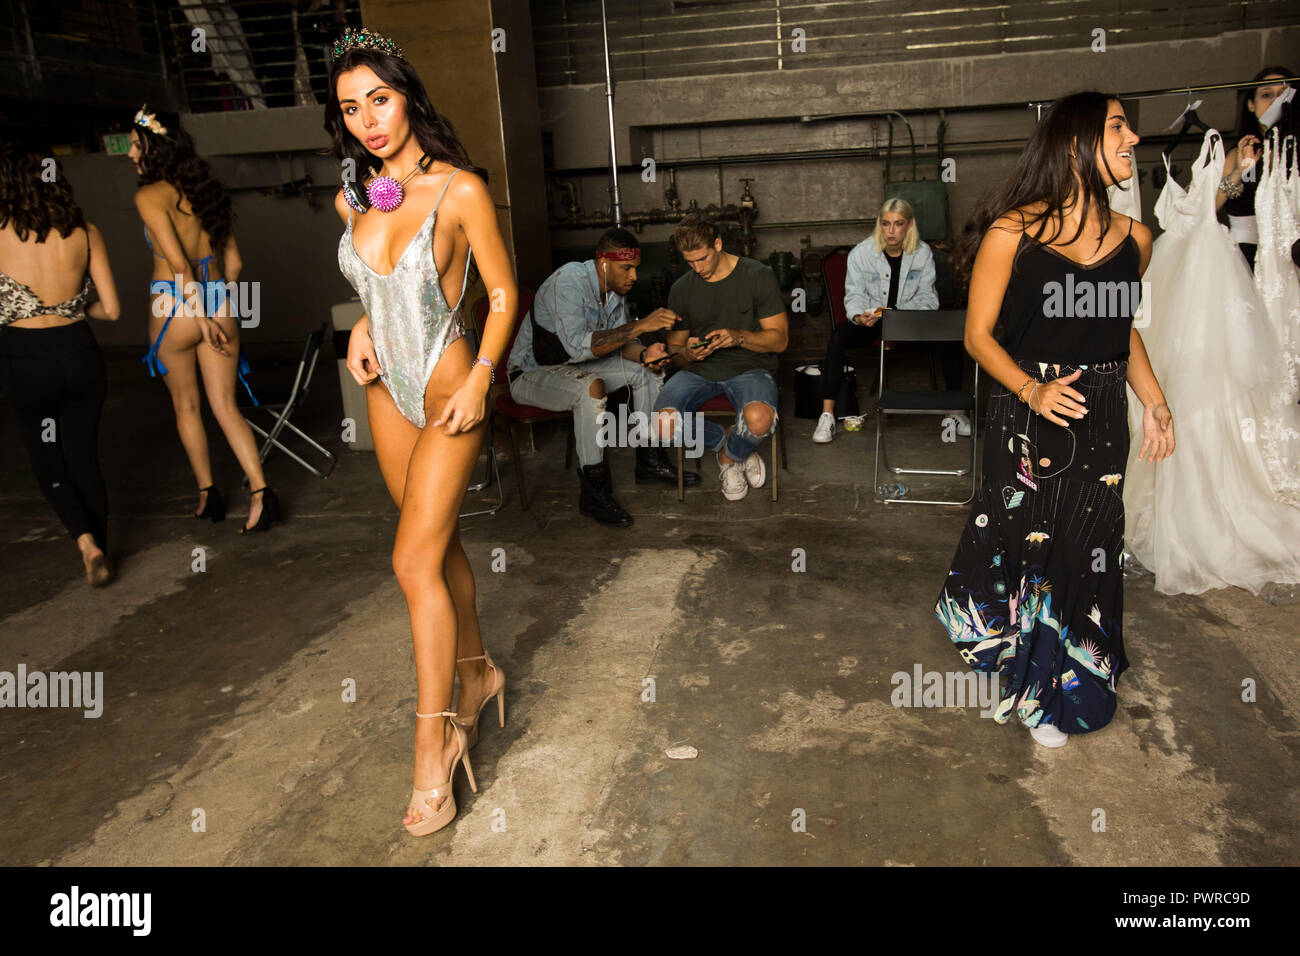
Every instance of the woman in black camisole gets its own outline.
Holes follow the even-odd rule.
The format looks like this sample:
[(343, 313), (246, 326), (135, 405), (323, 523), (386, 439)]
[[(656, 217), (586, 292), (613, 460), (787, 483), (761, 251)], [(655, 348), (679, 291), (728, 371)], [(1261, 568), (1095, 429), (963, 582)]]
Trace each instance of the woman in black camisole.
[(1172, 418), (1132, 320), (1152, 242), (1150, 229), (1108, 209), (1105, 189), (1132, 176), (1132, 150), (1138, 141), (1117, 98), (1092, 91), (1063, 98), (1041, 120), (1006, 185), (983, 204), (956, 250), (955, 266), (971, 278), (965, 341), (968, 351), (1000, 384), (990, 393), (985, 428), (983, 479), (935, 610), (970, 667), (1000, 674), (1001, 700), (994, 719), (1001, 724), (1015, 715), (1043, 746), (1063, 746), (1070, 735), (1095, 731), (1109, 722), (1115, 710), (1117, 680), (1127, 666), (1122, 639), (1123, 480), (1129, 445), (1126, 382), (1144, 404), (1144, 456), (1158, 462), (1174, 451)]

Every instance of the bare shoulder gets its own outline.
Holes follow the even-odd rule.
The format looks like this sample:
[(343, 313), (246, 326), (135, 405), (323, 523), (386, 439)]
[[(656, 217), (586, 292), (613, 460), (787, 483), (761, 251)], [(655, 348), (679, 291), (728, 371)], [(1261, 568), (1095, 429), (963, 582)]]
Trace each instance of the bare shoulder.
[(1153, 243), (1153, 233), (1150, 227), (1143, 223), (1135, 219), (1131, 219), (1131, 224), (1132, 235), (1134, 239), (1142, 249), (1150, 249)]
[(1033, 208), (1042, 204), (1033, 205), (1011, 210), (996, 219), (986, 231), (981, 244), (996, 249), (1008, 248), (1014, 249), (1019, 243), (1026, 228), (1028, 219), (1041, 210)]
[(162, 207), (167, 201), (169, 192), (174, 192), (171, 186), (164, 181), (160, 180), (139, 187), (135, 195), (135, 205), (140, 209)]
[(336, 212), (342, 222), (346, 223), (348, 218), (348, 213), (350, 208), (344, 196), (342, 186), (336, 193), (334, 204)]
[(446, 198), (451, 200), (456, 208), (467, 211), (481, 209), (484, 203), (495, 205), (486, 184), (477, 174), (468, 169), (463, 169), (451, 179), (447, 189)]

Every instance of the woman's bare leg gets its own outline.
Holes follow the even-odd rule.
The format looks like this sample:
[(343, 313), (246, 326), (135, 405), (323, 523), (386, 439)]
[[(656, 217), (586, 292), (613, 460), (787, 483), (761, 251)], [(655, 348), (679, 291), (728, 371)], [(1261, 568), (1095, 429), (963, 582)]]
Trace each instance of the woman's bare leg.
[[(266, 484), (257, 442), (250, 427), (237, 406), (236, 397), (238, 387), (237, 374), (239, 347), (239, 323), (236, 317), (224, 316), (216, 318), (228, 338), (225, 348), (229, 354), (223, 356), (202, 341), (196, 346), (197, 358), (209, 404), (228, 442), (250, 483), (250, 492), (264, 488)], [(252, 527), (261, 515), (262, 495), (254, 495), (251, 500), (248, 518), (245, 527)]]
[[(171, 322), (159, 348), (158, 357), (169, 371), (162, 377), (171, 397), (176, 420), (177, 430), (199, 488), (205, 488), (213, 484), (209, 449), (201, 414), (199, 386), (195, 361), (194, 345), (200, 338), (192, 319), (179, 315)], [(151, 342), (155, 340), (165, 320), (155, 314), (150, 323)], [(206, 501), (206, 493), (201, 493), (196, 515), (202, 511)], [(159, 309), (167, 307), (170, 301), (165, 295)]]
[[(417, 710), (423, 714), (450, 710), (457, 656), (476, 656), (483, 652), (473, 602), (473, 578), (458, 537), (459, 510), (481, 445), (483, 423), (471, 432), (451, 435), (428, 424), (422, 431), (401, 416), (382, 382), (367, 386), (368, 408), (377, 454), (388, 491), (401, 508), (392, 564), (408, 603), (417, 675)], [(414, 778), (416, 789), (428, 789), (447, 779), (450, 760), (455, 756), (455, 736), (448, 718), (416, 720)], [(468, 373), (472, 357), (464, 339), (450, 345), (430, 380), (426, 393), (426, 418), (431, 424)], [(466, 667), (470, 679), (485, 684), (483, 661)], [(404, 822), (412, 823), (429, 812), (428, 808), (410, 807)]]

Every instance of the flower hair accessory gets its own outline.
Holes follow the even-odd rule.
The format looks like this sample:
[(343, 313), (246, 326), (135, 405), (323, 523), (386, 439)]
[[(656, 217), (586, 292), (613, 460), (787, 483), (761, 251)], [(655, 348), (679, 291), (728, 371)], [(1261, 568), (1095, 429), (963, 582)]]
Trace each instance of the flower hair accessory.
[(348, 28), (341, 37), (330, 48), (331, 64), (349, 51), (356, 49), (372, 50), (394, 56), (400, 59), (405, 59), (403, 51), (394, 41), (380, 34), (363, 27), (358, 29)]
[(133, 121), (135, 125), (145, 128), (156, 134), (165, 136), (168, 135), (168, 130), (157, 118), (154, 114), (148, 111), (147, 104), (144, 104), (136, 114)]

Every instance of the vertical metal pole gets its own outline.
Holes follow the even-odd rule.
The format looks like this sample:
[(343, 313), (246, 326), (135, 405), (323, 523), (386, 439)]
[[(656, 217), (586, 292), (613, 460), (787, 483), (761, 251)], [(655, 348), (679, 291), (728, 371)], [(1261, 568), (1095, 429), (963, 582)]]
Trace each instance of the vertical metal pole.
[(622, 227), (623, 221), (618, 178), (612, 79), (609, 49), (609, 41), (605, 0), (601, 0), (602, 30), (604, 46), (605, 80), (608, 114), (612, 210), (616, 225)]
[(159, 51), (159, 56), (162, 76), (165, 83), (168, 79), (168, 68), (167, 59), (163, 36), (162, 26), (156, 2), (151, 2), (151, 7)]
[(780, 0), (775, 0), (776, 14), (777, 61), (777, 66), (778, 70), (783, 70), (783, 51), (782, 24)]
[(43, 81), (39, 60), (36, 54), (30, 19), (26, 7), (26, 3), (20, 1), (19, 14), (23, 21), (23, 29), (26, 42), (26, 51), (30, 69), (38, 88)]

